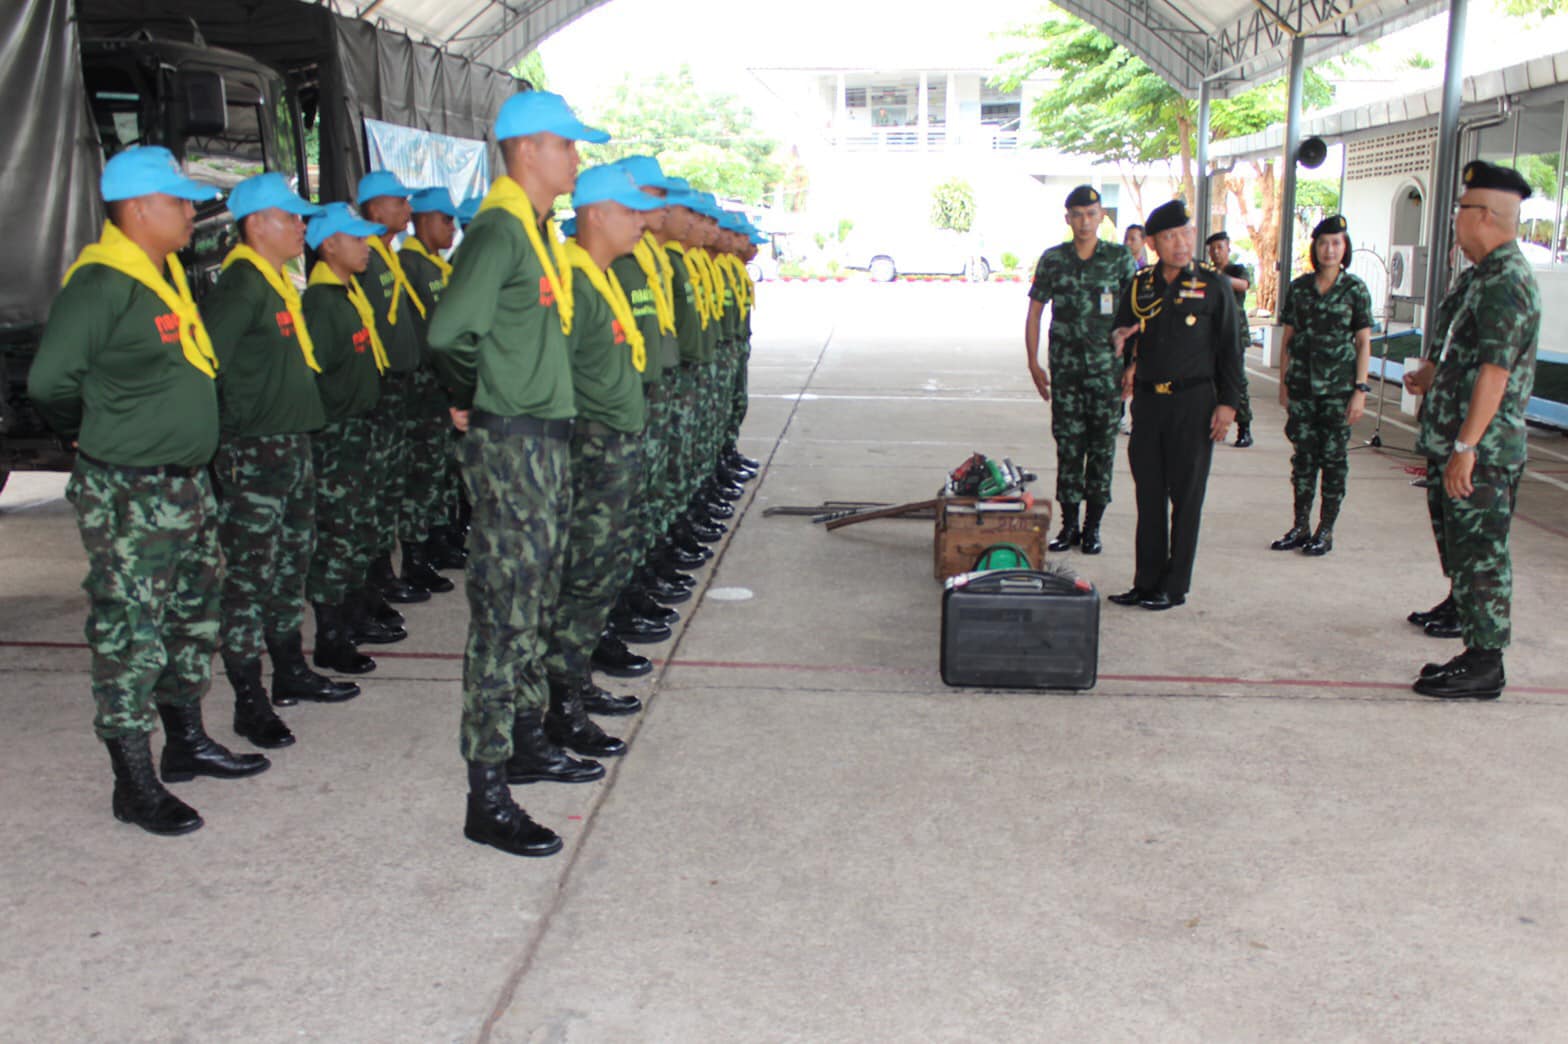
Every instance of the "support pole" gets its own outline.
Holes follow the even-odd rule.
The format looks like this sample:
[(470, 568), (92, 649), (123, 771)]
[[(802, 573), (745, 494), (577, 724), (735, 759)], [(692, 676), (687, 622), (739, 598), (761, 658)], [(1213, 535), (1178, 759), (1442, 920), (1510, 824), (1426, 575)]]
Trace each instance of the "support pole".
[(1460, 144), (1459, 127), (1463, 82), (1462, 65), (1468, 0), (1451, 0), (1436, 165), (1430, 193), (1427, 278), (1423, 302), (1423, 358), (1435, 358), (1433, 318), (1448, 284), (1452, 219)]
[(1197, 167), (1196, 198), (1198, 247), (1202, 245), (1210, 233), (1212, 204), (1209, 171), (1209, 153), (1211, 98), (1211, 83), (1205, 79), (1200, 85), (1197, 137)]
[(1299, 36), (1292, 38), (1289, 65), (1289, 86), (1280, 217), (1278, 270), (1279, 280), (1276, 295), (1275, 319), (1277, 323), (1281, 317), (1292, 273), (1293, 237), (1296, 217), (1295, 213), (1297, 170), (1296, 155), (1300, 140), (1300, 129), (1304, 87), (1304, 57), (1305, 41)]

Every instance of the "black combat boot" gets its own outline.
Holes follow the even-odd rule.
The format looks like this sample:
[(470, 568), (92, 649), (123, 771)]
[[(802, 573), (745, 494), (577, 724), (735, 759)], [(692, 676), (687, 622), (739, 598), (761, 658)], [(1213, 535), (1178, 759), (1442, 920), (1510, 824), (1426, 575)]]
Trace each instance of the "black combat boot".
[(1304, 555), (1315, 557), (1321, 557), (1331, 552), (1333, 547), (1333, 531), (1331, 526), (1320, 524), (1309, 540), (1301, 546), (1301, 550)]
[(384, 622), (375, 615), (374, 605), (380, 597), (369, 587), (349, 592), (347, 601), (343, 605), (343, 618), (350, 640), (355, 644), (393, 644), (405, 640), (408, 636), (407, 630), (398, 622)]
[(711, 498), (721, 498), (728, 501), (739, 501), (744, 495), (744, 488), (723, 478), (715, 472), (702, 487), (702, 491)]
[(1430, 609), (1422, 611), (1414, 611), (1408, 614), (1407, 620), (1418, 627), (1423, 627), (1434, 619), (1444, 619), (1455, 612), (1452, 592), (1448, 596)]
[(700, 544), (711, 544), (721, 541), (724, 531), (721, 527), (706, 525), (689, 513), (675, 524), (682, 535), (688, 536)]
[(650, 673), (653, 668), (652, 661), (630, 651), (624, 643), (606, 627), (592, 655), (591, 662), (593, 667), (615, 677), (637, 677)]
[[(665, 536), (661, 539), (649, 561), (668, 581), (694, 586), (696, 580), (682, 571), (699, 568), (708, 560), (701, 550), (689, 549), (680, 545), (669, 536)], [(682, 581), (679, 577), (686, 577)]]
[(425, 554), (431, 566), (438, 570), (461, 570), (465, 568), (467, 559), (467, 552), (462, 540), (448, 524), (431, 527), (431, 534), (424, 545)]
[(158, 705), (158, 711), (164, 725), (166, 740), (160, 762), (160, 773), (164, 782), (184, 782), (199, 775), (227, 779), (247, 777), (261, 773), (270, 767), (270, 760), (259, 754), (235, 754), (212, 739), (204, 731), (200, 702), (184, 705)]
[(273, 711), (262, 683), (262, 666), (259, 660), (241, 660), (226, 651), (222, 657), (227, 676), (234, 690), (236, 699), (233, 726), (236, 733), (255, 745), (265, 749), (275, 749), (292, 745), (296, 740), (290, 729)]
[(266, 644), (273, 667), (272, 686), (272, 702), (278, 706), (290, 706), (301, 700), (328, 703), (342, 702), (357, 696), (361, 690), (357, 684), (339, 682), (311, 670), (303, 653), (301, 635), (297, 631), (283, 636), (267, 639)]
[(1096, 555), (1101, 553), (1103, 549), (1100, 533), (1101, 522), (1106, 508), (1105, 503), (1087, 502), (1079, 543), (1082, 553), (1088, 555)]
[(553, 742), (544, 730), (544, 710), (521, 712), (515, 717), (513, 735), (513, 754), (506, 764), (506, 778), (508, 783), (527, 783), (541, 781), (572, 783), (592, 782), (605, 776), (605, 768), (597, 761), (575, 758)]
[(691, 596), (690, 587), (684, 584), (673, 582), (665, 579), (651, 563), (642, 567), (636, 574), (636, 581), (652, 600), (665, 605), (679, 604), (689, 600)]
[(1434, 611), (1423, 626), (1424, 633), (1432, 638), (1449, 639), (1462, 637), (1462, 630), (1457, 608), (1450, 597), (1443, 612)]
[(402, 566), (402, 574), (405, 581), (411, 585), (421, 588), (432, 594), (447, 593), (454, 589), (453, 582), (439, 573), (431, 564), (423, 543), (403, 543)]
[[(372, 583), (366, 583), (357, 593), (363, 596), (373, 619), (389, 628), (402, 628), (407, 621), (402, 613), (395, 609), (376, 586)], [(355, 592), (351, 591), (347, 600), (352, 601), (356, 596)]]
[(1237, 432), (1234, 444), (1235, 448), (1246, 448), (1250, 447), (1254, 444), (1254, 440), (1250, 430), (1250, 424), (1238, 424)]
[(700, 505), (702, 516), (707, 519), (716, 523), (721, 523), (733, 517), (735, 513), (734, 507), (727, 502), (720, 501), (718, 502), (704, 502)]
[(638, 713), (642, 708), (642, 702), (635, 696), (616, 696), (595, 684), (590, 677), (586, 677), (581, 682), (580, 695), (585, 710), (591, 714), (610, 716), (622, 716)]
[(316, 623), (314, 662), (317, 667), (338, 673), (359, 675), (374, 671), (377, 663), (370, 657), (359, 653), (348, 630), (343, 606), (312, 602)]
[[(673, 627), (681, 618), (679, 612), (654, 599), (650, 591), (646, 588), (638, 577), (634, 577), (623, 590), (621, 597), (627, 607), (638, 616)], [(688, 598), (690, 592), (683, 592)]]
[(430, 599), (430, 592), (424, 588), (416, 586), (396, 576), (392, 567), (389, 553), (383, 553), (371, 562), (369, 573), (369, 580), (382, 594), (390, 602), (401, 604), (421, 603)]
[(1499, 698), (1506, 681), (1501, 650), (1467, 649), (1465, 653), (1428, 673), (1424, 667), (1421, 677), (1412, 685), (1415, 692), (1437, 698), (1487, 700)]
[(671, 525), (668, 534), (672, 547), (690, 558), (694, 556), (697, 560), (695, 564), (681, 564), (681, 568), (687, 569), (696, 568), (713, 557), (713, 550), (696, 536), (685, 518), (679, 518)]
[(611, 632), (622, 641), (631, 644), (653, 644), (667, 640), (673, 634), (670, 626), (659, 621), (643, 617), (627, 606), (623, 598), (617, 602), (608, 619), (608, 625)]
[(1283, 551), (1295, 550), (1302, 547), (1311, 540), (1310, 519), (1312, 497), (1296, 497), (1294, 505), (1294, 514), (1292, 527), (1279, 539), (1270, 544), (1270, 550)]
[(1048, 550), (1054, 552), (1064, 552), (1077, 545), (1082, 537), (1079, 525), (1079, 507), (1078, 503), (1060, 502), (1062, 521), (1059, 533), (1048, 545)]
[(507, 783), (505, 766), (468, 762), (469, 789), (464, 835), (469, 840), (494, 847), (510, 854), (533, 857), (548, 856), (561, 850), (563, 842), (554, 832), (532, 820), (513, 800)]
[(760, 471), (760, 462), (739, 452), (735, 444), (731, 443), (725, 451), (726, 458), (734, 463), (754, 471)]
[(204, 825), (201, 816), (165, 788), (153, 770), (149, 734), (137, 735), (105, 741), (112, 763), (115, 780), (112, 799), (112, 811), (117, 820), (136, 825), (151, 833), (162, 835), (178, 835), (191, 832)]
[(554, 743), (578, 754), (594, 758), (623, 755), (626, 750), (625, 741), (606, 733), (589, 718), (583, 702), (581, 683), (577, 681), (563, 681), (552, 679), (550, 683), (549, 707), (544, 719), (545, 734)]

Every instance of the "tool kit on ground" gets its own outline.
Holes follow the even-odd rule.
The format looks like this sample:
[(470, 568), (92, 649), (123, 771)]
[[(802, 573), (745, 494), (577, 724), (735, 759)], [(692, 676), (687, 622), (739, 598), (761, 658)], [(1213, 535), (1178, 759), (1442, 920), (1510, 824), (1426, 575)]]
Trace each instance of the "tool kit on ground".
[[(1095, 586), (1066, 570), (986, 569), (953, 575), (945, 582), (942, 607), (941, 677), (948, 686), (1086, 690), (1096, 685), (1100, 602)], [(1006, 555), (1024, 555), (1016, 546), (1009, 552), (988, 550), (977, 564)]]

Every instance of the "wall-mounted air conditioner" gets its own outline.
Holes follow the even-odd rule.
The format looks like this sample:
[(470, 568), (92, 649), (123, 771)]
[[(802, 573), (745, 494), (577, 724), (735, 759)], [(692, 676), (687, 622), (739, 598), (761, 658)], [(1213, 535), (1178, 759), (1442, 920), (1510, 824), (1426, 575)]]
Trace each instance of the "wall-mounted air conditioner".
[(1396, 245), (1390, 248), (1389, 273), (1389, 292), (1392, 297), (1418, 301), (1424, 298), (1427, 262), (1427, 252), (1414, 245)]

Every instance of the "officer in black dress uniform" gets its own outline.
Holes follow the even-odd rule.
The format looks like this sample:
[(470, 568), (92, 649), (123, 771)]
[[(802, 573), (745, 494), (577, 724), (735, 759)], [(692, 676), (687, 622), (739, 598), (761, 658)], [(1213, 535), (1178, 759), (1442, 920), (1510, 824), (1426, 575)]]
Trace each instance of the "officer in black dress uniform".
[(1155, 209), (1145, 226), (1159, 261), (1138, 273), (1120, 302), (1112, 341), (1126, 363), (1122, 394), (1131, 396), (1133, 425), (1128, 452), (1137, 501), (1136, 570), (1133, 589), (1110, 598), (1114, 603), (1161, 611), (1183, 604), (1190, 584), (1204, 496), (1215, 442), (1223, 441), (1235, 417), (1240, 391), (1239, 325), (1234, 295), (1228, 281), (1211, 267), (1193, 263), (1195, 236), (1185, 204), (1174, 200)]

